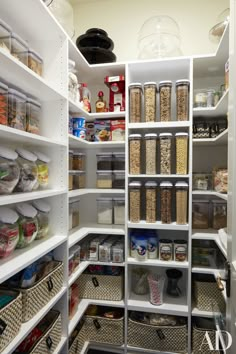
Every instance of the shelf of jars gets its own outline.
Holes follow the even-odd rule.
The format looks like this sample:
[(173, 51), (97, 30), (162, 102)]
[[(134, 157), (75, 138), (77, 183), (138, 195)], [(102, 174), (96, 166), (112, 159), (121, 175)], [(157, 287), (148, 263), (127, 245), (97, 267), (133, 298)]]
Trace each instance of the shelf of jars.
[(109, 189), (95, 188), (83, 188), (85, 189), (80, 189), (69, 191), (68, 194), (69, 198), (71, 198), (84, 195), (93, 194), (110, 194), (114, 195), (119, 194), (124, 194), (125, 192), (125, 190), (121, 189)]
[(194, 138), (193, 141), (194, 147), (201, 146), (210, 146), (227, 145), (228, 143), (228, 129), (226, 129), (216, 137), (214, 138), (198, 138), (200, 139)]
[(179, 225), (175, 222), (167, 224), (164, 224), (159, 221), (152, 223), (148, 223), (144, 220), (141, 220), (141, 221), (137, 223), (129, 222), (127, 224), (129, 228), (142, 229), (152, 229), (167, 230), (171, 230), (188, 231), (189, 229), (189, 225), (187, 224), (183, 225)]
[(229, 90), (227, 89), (222, 96), (216, 105), (217, 106), (211, 107), (199, 107), (193, 108), (193, 116), (200, 117), (218, 117), (224, 115), (226, 115), (228, 110), (228, 96)]

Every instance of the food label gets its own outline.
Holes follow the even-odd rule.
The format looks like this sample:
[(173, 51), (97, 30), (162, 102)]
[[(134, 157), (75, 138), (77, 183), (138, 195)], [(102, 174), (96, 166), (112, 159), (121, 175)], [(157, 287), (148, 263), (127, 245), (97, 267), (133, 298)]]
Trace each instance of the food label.
[(42, 165), (38, 165), (37, 170), (38, 168), (38, 181), (40, 185), (44, 185), (44, 186), (48, 184), (48, 180), (49, 176), (48, 171), (48, 165), (46, 164), (40, 164)]
[(111, 140), (114, 141), (124, 141), (125, 139), (125, 120), (122, 119), (120, 120), (111, 121)]
[(186, 259), (186, 249), (185, 247), (181, 245), (177, 245), (176, 247), (175, 245), (175, 260), (178, 261), (185, 261)]
[(160, 244), (160, 259), (166, 261), (168, 261), (172, 259), (172, 251), (171, 246), (170, 246), (166, 244), (162, 244), (161, 246)]
[(19, 235), (18, 228), (14, 229), (10, 229), (6, 227), (4, 227), (0, 229), (0, 256), (3, 257), (9, 255), (14, 249), (18, 241)]
[(147, 251), (146, 247), (144, 246), (146, 245), (138, 245), (137, 247), (137, 251), (138, 255), (144, 257), (146, 255)]

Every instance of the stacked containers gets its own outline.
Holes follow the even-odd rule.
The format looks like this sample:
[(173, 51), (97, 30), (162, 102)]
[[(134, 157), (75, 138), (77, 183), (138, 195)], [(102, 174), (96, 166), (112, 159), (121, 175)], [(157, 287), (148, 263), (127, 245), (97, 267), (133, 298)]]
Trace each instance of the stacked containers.
[(177, 120), (180, 121), (185, 121), (189, 120), (189, 88), (190, 84), (189, 80), (177, 80), (176, 83), (176, 110)]
[(33, 71), (40, 76), (42, 76), (43, 63), (43, 59), (42, 58), (39, 54), (32, 50), (29, 50), (28, 53), (28, 67)]

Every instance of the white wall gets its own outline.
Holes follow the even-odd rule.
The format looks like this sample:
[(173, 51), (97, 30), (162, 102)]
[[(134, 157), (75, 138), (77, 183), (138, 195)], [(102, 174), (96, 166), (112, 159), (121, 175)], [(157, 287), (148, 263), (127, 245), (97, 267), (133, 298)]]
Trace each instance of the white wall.
[(115, 45), (114, 52), (117, 56), (117, 61), (135, 60), (137, 56), (138, 33), (144, 21), (150, 17), (157, 15), (168, 15), (174, 18), (179, 25), (182, 38), (182, 43), (181, 48), (184, 55), (202, 54), (215, 52), (216, 46), (209, 41), (208, 34), (209, 30), (216, 22), (217, 16), (225, 9), (229, 6), (229, 0), (85, 0), (73, 0), (74, 6), (75, 28), (76, 33), (75, 39), (89, 28), (96, 27), (106, 30), (113, 41)]

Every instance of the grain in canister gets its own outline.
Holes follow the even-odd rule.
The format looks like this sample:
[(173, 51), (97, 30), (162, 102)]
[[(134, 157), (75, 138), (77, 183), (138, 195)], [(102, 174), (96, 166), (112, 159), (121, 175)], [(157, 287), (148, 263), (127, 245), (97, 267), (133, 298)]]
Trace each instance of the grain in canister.
[(145, 121), (148, 122), (155, 122), (156, 120), (156, 102), (157, 90), (157, 86), (155, 82), (147, 82), (145, 83), (144, 84), (144, 111)]
[(142, 138), (141, 134), (130, 134), (129, 137), (129, 170), (130, 174), (140, 174), (141, 172), (141, 138)]
[(176, 174), (182, 174), (184, 175), (188, 173), (188, 133), (186, 132), (179, 132), (175, 134), (176, 142)]
[(176, 192), (176, 224), (181, 225), (187, 224), (188, 201), (188, 183), (184, 182), (178, 182), (175, 184)]
[(136, 223), (140, 222), (141, 216), (141, 182), (136, 181), (134, 182), (130, 182), (129, 185), (129, 216), (130, 222)]
[(159, 83), (160, 103), (160, 121), (170, 121), (171, 119), (171, 100), (172, 82), (170, 81), (162, 81)]
[(132, 123), (136, 123), (141, 122), (142, 108), (142, 84), (140, 83), (133, 83), (129, 85), (129, 94), (130, 108), (129, 112), (130, 118), (130, 122)]
[(171, 223), (172, 221), (172, 194), (173, 184), (170, 182), (162, 182), (160, 183), (161, 195), (161, 222), (167, 224)]
[(189, 88), (190, 84), (189, 80), (177, 80), (176, 83), (176, 110), (177, 120), (180, 121), (184, 121), (189, 120)]
[(172, 133), (162, 133), (159, 135), (160, 139), (160, 174), (171, 174), (172, 169), (171, 162), (171, 155), (172, 137)]
[(148, 223), (152, 223), (156, 222), (157, 218), (157, 183), (152, 181), (149, 181), (145, 183), (146, 195), (146, 222)]
[(150, 134), (145, 134), (145, 138), (146, 158), (146, 174), (150, 175), (155, 174), (156, 174), (156, 165), (157, 155), (156, 157), (157, 151), (157, 134), (153, 133), (148, 133)]

